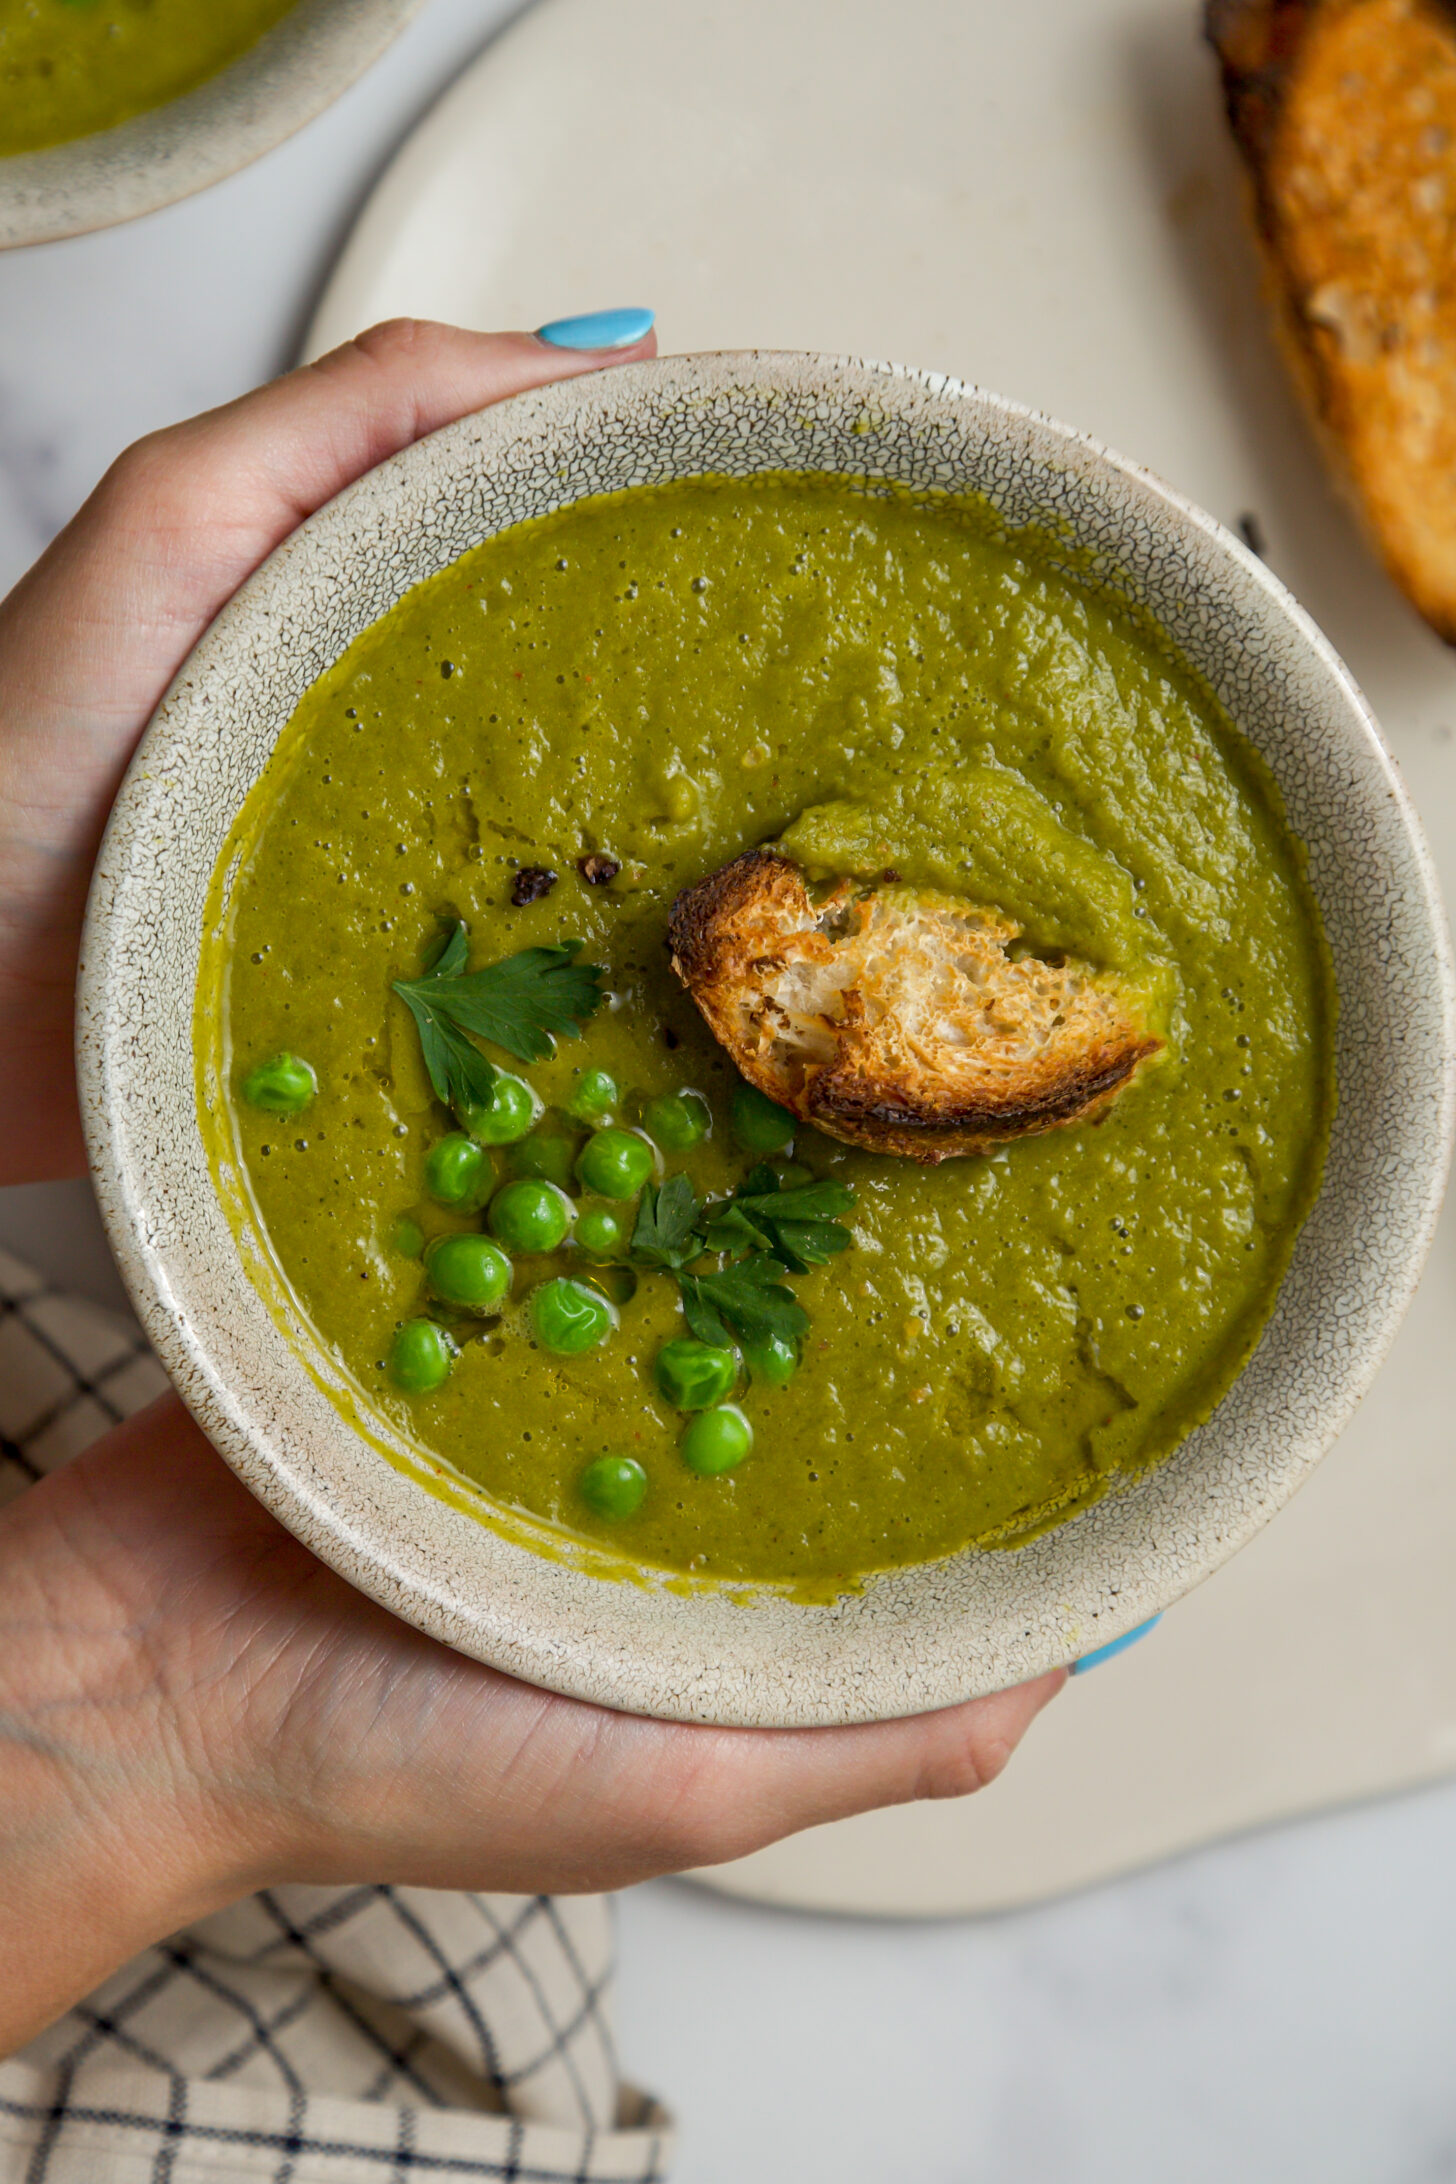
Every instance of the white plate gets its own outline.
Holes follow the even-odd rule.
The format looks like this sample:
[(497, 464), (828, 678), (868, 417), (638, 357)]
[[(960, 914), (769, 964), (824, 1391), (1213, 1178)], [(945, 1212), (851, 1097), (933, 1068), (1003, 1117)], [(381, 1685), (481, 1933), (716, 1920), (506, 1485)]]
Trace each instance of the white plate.
[[(1195, 0), (825, 0), (544, 0), (470, 70), (404, 147), (366, 206), (313, 323), (309, 354), (399, 312), (511, 327), (618, 302), (656, 305), (664, 348), (793, 347), (887, 356), (953, 372), (1049, 410), (1149, 463), (1227, 522), (1253, 513), (1273, 564), (1326, 628), (1365, 685), (1420, 803), (1448, 891), (1456, 886), (1456, 662), (1396, 596), (1329, 491), (1268, 340), (1210, 59), (1198, 45)], [(1417, 1301), (1372, 1397), (1314, 1480), (1274, 1525), (1130, 1653), (1072, 1684), (992, 1791), (963, 1804), (897, 1810), (819, 1830), (702, 1878), (767, 1902), (888, 1913), (970, 1912), (1028, 1902), (1241, 1828), (1427, 1780), (1456, 1768), (1456, 1487), (1456, 1226), (1448, 1213)]]

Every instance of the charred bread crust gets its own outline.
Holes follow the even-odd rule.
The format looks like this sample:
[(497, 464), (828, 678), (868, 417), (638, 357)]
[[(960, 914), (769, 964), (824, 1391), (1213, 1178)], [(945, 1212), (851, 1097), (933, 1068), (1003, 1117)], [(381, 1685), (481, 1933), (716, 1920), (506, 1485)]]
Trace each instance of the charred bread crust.
[(739, 913), (750, 908), (767, 908), (779, 902), (792, 905), (803, 884), (798, 867), (780, 852), (761, 848), (744, 853), (677, 896), (669, 917), (668, 942), (674, 968), (706, 1016), (716, 999), (720, 985), (743, 951), (731, 930)]
[[(816, 909), (797, 865), (775, 849), (757, 849), (739, 857), (678, 896), (669, 921), (668, 943), (674, 968), (739, 1071), (763, 1093), (829, 1135), (863, 1148), (932, 1163), (954, 1156), (987, 1153), (1020, 1137), (1099, 1118), (1160, 1044), (1125, 1006), (1097, 992), (1096, 1036), (1048, 1034), (1033, 1054), (1022, 1053), (1009, 1032), (999, 1049), (985, 1033), (984, 995), (966, 978), (965, 1029), (982, 1028), (980, 1064), (964, 1043), (957, 1050), (959, 1075), (933, 1067), (934, 1026), (895, 1018), (883, 992), (868, 996), (881, 1010), (872, 1028), (864, 991), (825, 980), (823, 1011), (794, 1014), (784, 1003), (786, 981), (805, 969), (810, 980), (834, 960), (826, 929), (872, 918), (890, 897), (843, 883)], [(921, 931), (940, 938), (964, 911), (969, 935), (998, 976), (1002, 995), (1079, 980), (1084, 999), (1096, 986), (1086, 966), (1016, 965), (1004, 952), (1018, 930), (1009, 920), (927, 895)], [(899, 927), (907, 968), (916, 943), (917, 926), (907, 917)]]
[(815, 1078), (801, 1118), (843, 1140), (929, 1162), (956, 1155), (988, 1153), (1018, 1138), (1101, 1118), (1142, 1061), (1158, 1050), (1158, 1041), (1148, 1041), (1104, 1058), (1101, 1065), (1068, 1070), (1042, 1096), (992, 1112), (984, 1105), (936, 1105), (933, 1099), (916, 1102), (887, 1100), (879, 1089), (850, 1071)]
[[(1316, 0), (1204, 0), (1204, 35), (1219, 58), (1226, 110), (1232, 134), (1247, 163), (1256, 194), (1262, 200), (1261, 180), (1266, 174), (1287, 79), (1294, 65)], [(1266, 206), (1260, 202), (1261, 227)]]

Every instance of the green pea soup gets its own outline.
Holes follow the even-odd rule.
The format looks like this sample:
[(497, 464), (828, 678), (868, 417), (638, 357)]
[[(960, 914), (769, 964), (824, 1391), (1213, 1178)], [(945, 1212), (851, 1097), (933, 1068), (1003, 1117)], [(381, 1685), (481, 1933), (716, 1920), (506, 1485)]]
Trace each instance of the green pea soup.
[[(874, 1572), (975, 1548), (1009, 1548), (1167, 1457), (1222, 1397), (1255, 1345), (1316, 1192), (1333, 1109), (1333, 978), (1302, 856), (1263, 763), (1165, 638), (1043, 538), (1006, 533), (983, 503), (824, 475), (692, 478), (581, 502), (491, 539), (409, 593), (308, 690), (232, 829), (210, 895), (195, 1017), (200, 1110), (215, 1169), (355, 1410), (543, 1536), (592, 1541), (630, 1567), (832, 1597)], [(675, 894), (750, 846), (782, 840), (816, 880), (882, 872), (1006, 910), (1034, 945), (1065, 949), (1137, 982), (1166, 1045), (1101, 1121), (934, 1166), (861, 1152), (755, 1108), (669, 967), (664, 934)], [(571, 938), (602, 968), (611, 1000), (541, 1063), (484, 1050), (531, 1086), (537, 1119), (523, 1139), (491, 1146), (485, 1194), (521, 1175), (545, 1177), (573, 1200), (571, 1231), (554, 1251), (514, 1250), (511, 1293), (486, 1315), (462, 1316), (432, 1294), (424, 1256), (441, 1235), (489, 1231), (489, 1212), (431, 1195), (431, 1150), (460, 1126), (436, 1097), (397, 980), (415, 979), (459, 919), (473, 967)], [(852, 1188), (848, 1249), (790, 1282), (809, 1322), (800, 1342), (746, 1355), (726, 1403), (748, 1427), (693, 1424), (654, 1361), (686, 1332), (676, 1281), (630, 1257), (633, 1204), (590, 1185), (594, 1125), (650, 1145), (654, 1178), (684, 1173), (703, 1197), (732, 1191), (756, 1161)], [(601, 1294), (607, 1333), (575, 1355), (547, 1348), (530, 1299), (563, 1279)], [(303, 1114), (281, 1119), (241, 1098), (247, 1073), (282, 1052), (306, 1061), (320, 1089)], [(399, 1330), (432, 1313), (449, 1334), (439, 1386), (407, 1393), (388, 1368)], [(733, 1439), (731, 1469), (695, 1469), (694, 1449)]]
[(181, 97), (237, 60), (295, 5), (297, 0), (0, 0), (0, 158), (38, 150), (100, 132)]

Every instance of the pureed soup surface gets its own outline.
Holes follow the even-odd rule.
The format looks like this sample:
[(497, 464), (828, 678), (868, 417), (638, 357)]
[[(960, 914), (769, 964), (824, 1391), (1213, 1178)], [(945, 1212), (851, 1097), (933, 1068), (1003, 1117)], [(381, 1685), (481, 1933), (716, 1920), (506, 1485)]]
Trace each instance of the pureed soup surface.
[[(823, 1598), (867, 1572), (1021, 1538), (1169, 1453), (1229, 1387), (1256, 1340), (1317, 1187), (1332, 1107), (1333, 984), (1300, 856), (1261, 764), (1162, 639), (967, 503), (817, 475), (694, 479), (583, 502), (494, 538), (406, 596), (308, 692), (238, 820), (214, 884), (198, 999), (199, 1092), (222, 1176), (236, 1161), (293, 1295), (373, 1411), (504, 1503), (644, 1564), (716, 1578), (776, 1580)], [(1102, 1121), (928, 1167), (798, 1131), (794, 1162), (854, 1187), (850, 1249), (791, 1282), (810, 1319), (793, 1378), (738, 1387), (754, 1451), (726, 1476), (697, 1477), (679, 1457), (683, 1418), (653, 1385), (659, 1346), (685, 1333), (674, 1280), (653, 1270), (596, 1272), (578, 1251), (516, 1261), (512, 1299), (498, 1317), (471, 1320), (431, 1305), (420, 1240), (483, 1221), (433, 1204), (423, 1184), (428, 1149), (456, 1125), (432, 1094), (414, 1022), (390, 982), (418, 977), (452, 919), (468, 924), (470, 967), (579, 936), (613, 998), (541, 1066), (491, 1058), (533, 1084), (547, 1110), (532, 1139), (492, 1159), (506, 1177), (553, 1135), (563, 1162), (586, 1136), (562, 1114), (589, 1070), (611, 1073), (630, 1127), (650, 1097), (695, 1087), (713, 1112), (709, 1137), (663, 1162), (708, 1194), (730, 1190), (752, 1165), (728, 1119), (736, 1076), (669, 967), (663, 936), (674, 895), (751, 845), (776, 838), (816, 876), (881, 872), (1003, 907), (1040, 946), (1064, 948), (1142, 980), (1167, 1042)], [(620, 1323), (601, 1347), (563, 1359), (533, 1342), (520, 1300), (562, 1271), (605, 1287)], [(385, 1369), (398, 1324), (433, 1309), (464, 1343), (442, 1388), (407, 1397)], [(293, 1121), (254, 1111), (236, 1089), (251, 1067), (282, 1049), (307, 1060), (321, 1090)], [(604, 1453), (635, 1457), (648, 1476), (643, 1505), (626, 1519), (595, 1516), (579, 1491), (584, 1466)], [(549, 894), (518, 908), (509, 896), (528, 866), (559, 875)], [(598, 852), (621, 863), (610, 885), (587, 884), (577, 861)]]
[(183, 95), (236, 60), (295, 5), (297, 0), (0, 0), (0, 157), (38, 150), (104, 130)]

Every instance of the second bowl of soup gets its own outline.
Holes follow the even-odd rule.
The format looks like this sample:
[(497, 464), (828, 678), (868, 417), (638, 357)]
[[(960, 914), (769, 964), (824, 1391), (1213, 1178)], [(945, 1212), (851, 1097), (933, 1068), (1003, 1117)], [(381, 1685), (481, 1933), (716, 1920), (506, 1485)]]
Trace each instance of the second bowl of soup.
[(379, 54), (417, 9), (420, 0), (80, 0), (0, 0), (0, 247), (50, 240), (130, 219), (206, 187), (270, 150), (338, 96)]

